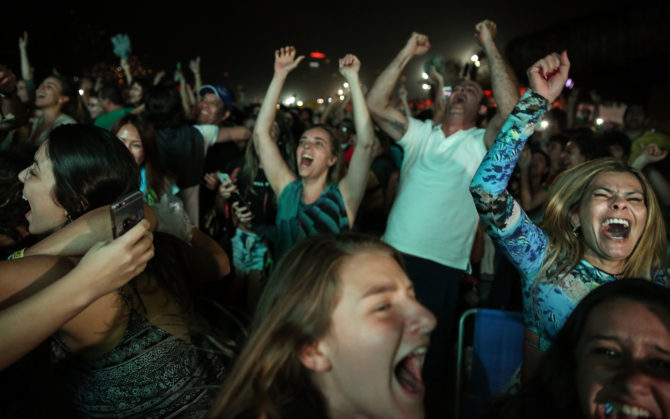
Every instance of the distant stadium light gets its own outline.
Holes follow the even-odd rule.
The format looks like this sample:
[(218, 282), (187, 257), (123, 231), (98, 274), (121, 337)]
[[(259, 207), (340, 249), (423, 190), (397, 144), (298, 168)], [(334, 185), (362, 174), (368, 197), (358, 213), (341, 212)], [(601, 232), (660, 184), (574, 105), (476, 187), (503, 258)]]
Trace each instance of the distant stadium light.
[(428, 84), (424, 84), (426, 83), (422, 84), (422, 89), (425, 90), (430, 90), (431, 86)]
[(310, 61), (309, 64), (310, 68), (319, 68), (319, 63), (315, 61)]
[(540, 123), (540, 124), (543, 129), (545, 129), (549, 126), (549, 122), (545, 120)]
[(303, 101), (299, 101), (301, 100), (297, 101), (297, 106), (302, 107), (303, 105)]
[(310, 57), (316, 59), (323, 59), (327, 56), (324, 53), (315, 51), (310, 53)]
[(604, 121), (605, 120), (601, 118), (597, 118), (596, 120), (596, 124), (599, 125), (603, 125)]

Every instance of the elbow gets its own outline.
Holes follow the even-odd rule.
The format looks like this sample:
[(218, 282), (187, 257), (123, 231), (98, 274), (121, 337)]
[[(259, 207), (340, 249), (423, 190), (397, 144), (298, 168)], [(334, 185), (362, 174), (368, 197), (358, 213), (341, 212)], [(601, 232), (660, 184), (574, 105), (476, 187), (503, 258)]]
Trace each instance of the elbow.
[(371, 115), (377, 116), (383, 113), (383, 111), (387, 105), (387, 101), (383, 100), (375, 95), (368, 95), (366, 99), (366, 104), (368, 108)]

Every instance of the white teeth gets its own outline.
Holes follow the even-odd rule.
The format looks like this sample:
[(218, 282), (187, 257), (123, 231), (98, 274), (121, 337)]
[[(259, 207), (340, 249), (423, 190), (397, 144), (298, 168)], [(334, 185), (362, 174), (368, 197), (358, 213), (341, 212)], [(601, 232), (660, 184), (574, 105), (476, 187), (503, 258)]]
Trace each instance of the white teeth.
[(313, 157), (305, 154), (301, 155), (301, 158), (305, 158), (311, 160), (313, 160)]
[(421, 347), (419, 348), (418, 348), (413, 351), (412, 351), (411, 355), (421, 355), (427, 353), (428, 348), (426, 347)]
[(611, 218), (606, 220), (601, 224), (604, 226), (606, 226), (610, 224), (621, 224), (625, 227), (627, 228), (629, 227), (629, 223), (627, 220), (614, 218)]
[(647, 410), (639, 407), (633, 406), (626, 404), (622, 404), (611, 402), (606, 404), (607, 408), (605, 413), (609, 414), (613, 411), (619, 411), (624, 414), (637, 417), (650, 417), (653, 415)]

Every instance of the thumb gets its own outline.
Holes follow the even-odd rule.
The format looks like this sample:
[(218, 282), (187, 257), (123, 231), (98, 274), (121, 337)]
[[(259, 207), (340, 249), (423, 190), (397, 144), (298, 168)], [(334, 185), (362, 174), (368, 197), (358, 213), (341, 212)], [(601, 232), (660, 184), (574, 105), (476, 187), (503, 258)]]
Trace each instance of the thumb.
[(298, 57), (295, 60), (295, 65), (297, 66), (305, 57), (306, 56), (302, 55)]

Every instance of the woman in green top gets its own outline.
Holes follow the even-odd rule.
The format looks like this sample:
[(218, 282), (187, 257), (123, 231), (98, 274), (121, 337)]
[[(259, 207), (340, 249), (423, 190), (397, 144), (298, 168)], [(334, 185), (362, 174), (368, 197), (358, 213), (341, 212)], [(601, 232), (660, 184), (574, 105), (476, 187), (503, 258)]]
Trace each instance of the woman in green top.
[(354, 118), (358, 140), (347, 174), (341, 177), (343, 161), (339, 142), (327, 126), (317, 125), (305, 131), (299, 140), (296, 153), (298, 173), (294, 173), (284, 161), (271, 133), (278, 99), (287, 76), (305, 57), (296, 57), (295, 47), (288, 46), (275, 51), (274, 74), (258, 116), (253, 135), (253, 139), (267, 177), (278, 200), (276, 221), (279, 235), (276, 254), (281, 255), (296, 242), (302, 238), (325, 232), (339, 232), (351, 228), (364, 193), (371, 161), (374, 142), (373, 126), (366, 106), (359, 79), (360, 60), (350, 54), (339, 60), (339, 70), (349, 84), (352, 98)]

